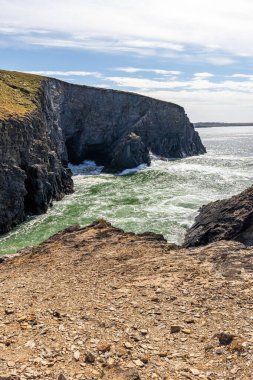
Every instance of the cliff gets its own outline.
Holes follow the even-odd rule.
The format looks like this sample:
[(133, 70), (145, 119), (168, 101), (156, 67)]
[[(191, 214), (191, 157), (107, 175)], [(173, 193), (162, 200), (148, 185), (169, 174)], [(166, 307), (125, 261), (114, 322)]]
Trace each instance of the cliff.
[(85, 228), (73, 227), (54, 236), (39, 246), (25, 250), (16, 255), (1, 259), (0, 268), (0, 325), (1, 329), (0, 344), (0, 378), (16, 380), (28, 379), (51, 380), (103, 379), (108, 380), (155, 380), (233, 379), (248, 380), (252, 378), (252, 364), (253, 342), (252, 331), (253, 249), (245, 248), (241, 243), (224, 241), (204, 247), (185, 249), (167, 243), (161, 236), (149, 233), (138, 235), (124, 232), (103, 221), (99, 221)]
[(67, 167), (68, 162), (78, 164), (87, 159), (92, 159), (113, 171), (134, 167), (142, 163), (150, 163), (149, 152), (168, 158), (173, 157), (177, 158), (204, 153), (205, 149), (182, 107), (135, 94), (75, 85), (48, 78), (26, 74), (4, 71), (0, 71), (0, 201), (0, 233), (4, 233), (25, 219), (27, 214), (38, 214), (44, 212), (54, 199), (61, 199), (63, 195), (74, 191), (70, 172)]
[(184, 244), (186, 247), (193, 246), (198, 246), (208, 244), (220, 240), (235, 240), (243, 243), (248, 246), (253, 246), (253, 186), (243, 192), (228, 199), (209, 203), (201, 208), (198, 216), (196, 217), (194, 225), (187, 231)]

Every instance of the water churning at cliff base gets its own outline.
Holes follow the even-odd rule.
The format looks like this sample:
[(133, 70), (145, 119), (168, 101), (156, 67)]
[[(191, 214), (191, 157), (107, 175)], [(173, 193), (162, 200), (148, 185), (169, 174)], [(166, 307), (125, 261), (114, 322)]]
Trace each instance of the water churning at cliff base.
[(253, 181), (253, 127), (220, 127), (198, 129), (208, 154), (176, 160), (164, 161), (153, 157), (151, 167), (142, 166), (135, 170), (126, 171), (119, 175), (101, 174), (101, 168), (96, 166), (91, 161), (77, 167), (71, 167), (74, 173), (75, 193), (65, 197), (61, 202), (55, 202), (53, 207), (46, 214), (32, 218), (15, 229), (0, 239), (0, 250), (1, 254), (14, 252), (18, 249), (40, 243), (56, 232), (74, 224), (86, 225), (99, 218), (105, 218), (114, 225), (122, 228), (127, 231), (139, 232), (152, 231), (163, 234), (168, 241), (181, 243), (187, 227), (191, 225), (200, 206), (214, 200), (225, 198), (237, 193), (251, 185)]

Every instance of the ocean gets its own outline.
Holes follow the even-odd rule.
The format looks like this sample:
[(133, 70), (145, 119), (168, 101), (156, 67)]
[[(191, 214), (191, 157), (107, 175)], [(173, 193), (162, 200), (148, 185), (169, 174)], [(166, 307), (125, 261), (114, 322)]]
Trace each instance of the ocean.
[(133, 170), (126, 170), (119, 175), (101, 174), (101, 167), (97, 167), (94, 162), (88, 161), (78, 166), (70, 166), (74, 174), (75, 193), (54, 204), (46, 214), (30, 218), (24, 223), (0, 238), (0, 254), (13, 253), (22, 248), (38, 244), (60, 230), (74, 224), (87, 225), (99, 218), (105, 218), (115, 226), (138, 233), (146, 231), (151, 231), (162, 234), (169, 242), (182, 243), (186, 229), (191, 225), (201, 206), (214, 200), (226, 198), (243, 190), (253, 184), (253, 127), (233, 127), (200, 128), (198, 131), (207, 150), (207, 154), (199, 156), (181, 159), (164, 161), (152, 155), (152, 163), (150, 167), (143, 165)]

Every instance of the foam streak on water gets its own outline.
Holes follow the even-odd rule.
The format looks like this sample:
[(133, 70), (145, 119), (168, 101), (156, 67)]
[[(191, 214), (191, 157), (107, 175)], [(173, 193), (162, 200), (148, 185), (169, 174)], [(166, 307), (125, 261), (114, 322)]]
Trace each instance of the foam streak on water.
[(78, 223), (84, 226), (96, 219), (102, 217), (110, 221), (115, 225), (128, 231), (141, 232), (148, 230), (163, 234), (169, 241), (180, 243), (183, 238), (186, 227), (190, 226), (200, 206), (214, 200), (228, 197), (244, 189), (253, 183), (253, 127), (224, 127), (202, 129), (198, 130), (208, 151), (206, 155), (178, 160), (163, 161), (152, 155), (152, 165), (148, 168), (142, 165), (136, 169), (124, 171), (119, 175), (101, 174), (102, 167), (98, 167), (91, 161), (87, 161), (77, 167), (71, 167), (74, 173), (75, 193), (66, 197), (60, 202), (55, 202), (53, 207), (45, 214), (31, 219), (0, 239), (0, 253), (11, 253), (20, 248), (37, 244), (58, 231), (70, 225)]

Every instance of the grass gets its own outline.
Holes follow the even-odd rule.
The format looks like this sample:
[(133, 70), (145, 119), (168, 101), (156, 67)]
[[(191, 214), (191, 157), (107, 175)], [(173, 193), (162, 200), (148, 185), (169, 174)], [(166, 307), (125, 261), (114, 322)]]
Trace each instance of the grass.
[(40, 88), (41, 82), (45, 78), (41, 76), (28, 74), (23, 73), (0, 70), (0, 120), (6, 120), (10, 118), (23, 118), (32, 112), (36, 110), (37, 106), (36, 97)]

